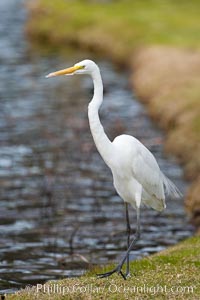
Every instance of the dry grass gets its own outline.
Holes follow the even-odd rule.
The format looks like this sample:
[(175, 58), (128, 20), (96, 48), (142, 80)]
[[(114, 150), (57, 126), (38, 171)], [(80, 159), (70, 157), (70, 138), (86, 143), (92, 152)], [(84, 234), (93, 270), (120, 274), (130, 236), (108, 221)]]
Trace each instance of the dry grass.
[(194, 180), (194, 182), (188, 193), (186, 201), (187, 209), (196, 225), (200, 225), (200, 182), (197, 178), (200, 173), (200, 80), (200, 53), (196, 51), (179, 49), (178, 48), (156, 46), (142, 49), (133, 56), (133, 73), (132, 80), (135, 90), (140, 98), (147, 103), (151, 115), (159, 122), (160, 126), (167, 130), (167, 134), (165, 147), (168, 152), (175, 154), (184, 165), (187, 178)]

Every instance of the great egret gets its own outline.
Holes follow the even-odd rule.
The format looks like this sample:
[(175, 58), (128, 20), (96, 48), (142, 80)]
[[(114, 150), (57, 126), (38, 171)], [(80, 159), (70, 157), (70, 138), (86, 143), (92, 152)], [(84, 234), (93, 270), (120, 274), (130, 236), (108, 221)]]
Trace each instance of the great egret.
[[(127, 228), (127, 240), (128, 248), (125, 254), (117, 266), (111, 271), (106, 273), (98, 274), (99, 278), (107, 277), (116, 272), (126, 279), (130, 273), (129, 264), (129, 254), (136, 242), (140, 237), (140, 208), (142, 204), (149, 206), (157, 211), (161, 211), (165, 209), (165, 193), (171, 194), (172, 196), (179, 197), (179, 191), (176, 187), (161, 171), (156, 160), (152, 154), (140, 141), (133, 137), (125, 134), (118, 136), (111, 142), (105, 133), (102, 125), (100, 121), (98, 112), (103, 100), (103, 86), (100, 71), (97, 65), (92, 60), (83, 60), (72, 67), (51, 73), (46, 78), (62, 75), (87, 74), (92, 77), (94, 86), (94, 92), (93, 97), (88, 107), (88, 115), (90, 128), (94, 141), (99, 152), (105, 162), (112, 171), (114, 187), (119, 195), (124, 201), (125, 205)], [(129, 203), (136, 209), (137, 221), (136, 233), (134, 239), (130, 242), (130, 226), (128, 208)], [(127, 260), (126, 270), (125, 275), (122, 271), (122, 267)]]

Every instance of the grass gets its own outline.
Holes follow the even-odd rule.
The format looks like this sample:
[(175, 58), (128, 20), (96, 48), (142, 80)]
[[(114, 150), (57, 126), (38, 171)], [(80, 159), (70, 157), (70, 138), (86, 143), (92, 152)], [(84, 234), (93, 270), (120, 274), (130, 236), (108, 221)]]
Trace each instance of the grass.
[(193, 222), (197, 227), (200, 226), (200, 200), (199, 196), (200, 192), (200, 98), (200, 55), (199, 51), (190, 51), (183, 49), (179, 49), (172, 47), (163, 47), (153, 46), (139, 51), (134, 57), (133, 62), (133, 74), (132, 81), (139, 98), (143, 100), (146, 104), (152, 117), (156, 119), (157, 123), (167, 131), (167, 135), (165, 141), (165, 149), (169, 152), (174, 154), (184, 166), (187, 178), (193, 180), (193, 183), (187, 194), (186, 201), (186, 208), (192, 218)]
[(174, 45), (181, 47), (200, 48), (200, 24), (199, 20), (200, 2), (196, 0), (189, 1), (183, 0), (136, 0), (110, 1), (103, 3), (100, 1), (85, 1), (81, 0), (67, 1), (59, 0), (55, 1), (43, 0), (37, 0), (32, 2), (31, 7), (31, 17), (28, 23), (28, 32), (32, 37), (47, 41), (61, 48), (63, 43), (72, 43), (75, 45), (79, 44), (88, 48), (106, 54), (119, 61), (124, 61), (128, 54), (132, 53), (133, 49), (139, 46), (157, 44)]
[(105, 279), (97, 279), (95, 273), (109, 270), (114, 266), (108, 266), (103, 269), (96, 269), (92, 270), (85, 275), (79, 278), (72, 278), (56, 281), (49, 281), (43, 286), (38, 284), (37, 287), (27, 288), (7, 297), (6, 300), (17, 300), (34, 299), (47, 300), (51, 299), (58, 300), (62, 299), (77, 300), (102, 299), (100, 300), (115, 299), (171, 299), (200, 299), (200, 237), (193, 237), (183, 242), (160, 253), (131, 263), (132, 276), (125, 281), (117, 274)]

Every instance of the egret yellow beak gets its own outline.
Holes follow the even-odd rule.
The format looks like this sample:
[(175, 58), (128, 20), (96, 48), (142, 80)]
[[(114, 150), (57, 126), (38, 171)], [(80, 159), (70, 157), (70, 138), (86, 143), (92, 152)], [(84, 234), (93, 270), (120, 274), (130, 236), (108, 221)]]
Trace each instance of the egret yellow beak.
[(82, 66), (75, 65), (75, 66), (61, 70), (54, 72), (51, 73), (46, 76), (46, 78), (57, 76), (63, 75), (67, 75), (72, 74), (76, 71), (85, 68)]

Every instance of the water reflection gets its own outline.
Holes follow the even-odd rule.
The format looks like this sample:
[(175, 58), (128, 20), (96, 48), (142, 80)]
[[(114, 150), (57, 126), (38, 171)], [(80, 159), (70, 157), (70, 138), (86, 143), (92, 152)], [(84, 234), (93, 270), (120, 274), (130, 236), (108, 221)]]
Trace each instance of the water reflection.
[[(0, 77), (1, 90), (0, 101), (0, 208), (0, 229), (1, 235), (0, 252), (1, 258), (0, 283), (1, 289), (14, 287), (50, 279), (80, 275), (88, 267), (88, 263), (103, 263), (117, 258), (126, 247), (124, 215), (122, 202), (113, 189), (111, 174), (97, 153), (89, 131), (87, 116), (87, 107), (92, 91), (91, 80), (86, 77), (60, 78), (47, 81), (43, 76), (53, 70), (73, 63), (80, 58), (60, 59), (54, 57), (44, 58), (29, 53), (23, 34), (23, 24), (25, 16), (20, 1), (8, 0), (1, 2), (1, 32), (0, 51), (2, 70)], [(111, 139), (123, 132), (133, 134), (143, 142), (156, 156), (163, 171), (172, 178), (183, 191), (185, 187), (181, 170), (172, 159), (166, 159), (163, 154), (162, 147), (163, 136), (150, 122), (143, 107), (133, 99), (127, 83), (127, 73), (120, 74), (108, 63), (99, 61), (105, 84), (105, 100), (101, 112), (101, 119), (107, 133)], [(158, 251), (190, 235), (191, 231), (184, 213), (182, 199), (174, 201), (169, 201), (167, 210), (161, 214), (145, 208), (142, 213), (142, 237), (131, 257), (134, 258)], [(132, 212), (133, 229), (135, 225), (135, 212)]]

